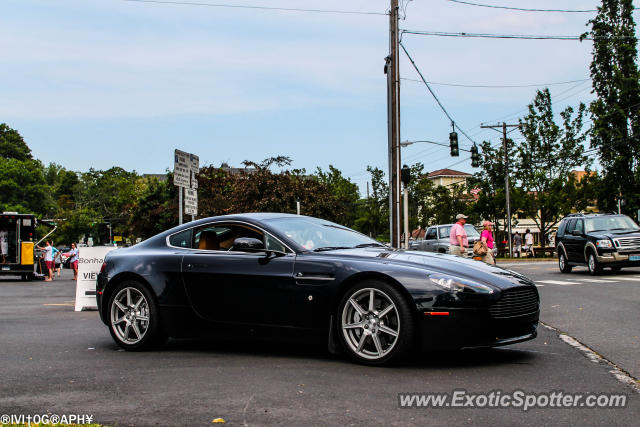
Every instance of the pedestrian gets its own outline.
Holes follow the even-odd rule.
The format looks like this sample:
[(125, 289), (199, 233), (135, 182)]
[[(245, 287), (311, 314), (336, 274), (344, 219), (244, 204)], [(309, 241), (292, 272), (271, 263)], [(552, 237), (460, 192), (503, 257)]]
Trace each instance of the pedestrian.
[(71, 243), (71, 249), (68, 253), (64, 254), (69, 257), (69, 264), (72, 269), (73, 269), (74, 273), (74, 275), (73, 280), (77, 280), (78, 272), (78, 264), (79, 252), (77, 248), (75, 243)]
[(450, 233), (450, 248), (449, 250), (450, 254), (466, 257), (467, 256), (468, 240), (467, 234), (464, 228), (466, 222), (467, 216), (463, 214), (459, 214), (455, 216), (457, 221), (452, 227)]
[(45, 279), (45, 281), (53, 281), (53, 269), (54, 267), (52, 243), (51, 241), (45, 241), (45, 247), (37, 246), (38, 249), (45, 251), (45, 262), (48, 272), (48, 278)]
[(519, 258), (521, 257), (522, 245), (522, 237), (517, 230), (513, 238), (514, 252), (515, 256)]
[(59, 278), (61, 274), (62, 252), (54, 246), (52, 246), (53, 257), (54, 261), (54, 274), (55, 272)]
[(3, 227), (0, 231), (0, 253), (2, 257), (2, 264), (5, 264), (7, 262), (8, 248), (8, 231)]
[(481, 260), (486, 263), (491, 265), (495, 265), (495, 260), (493, 256), (494, 240), (492, 226), (493, 228), (493, 223), (489, 221), (483, 221), (483, 230), (481, 234), (481, 240), (488, 249), (486, 253)]
[(533, 248), (534, 240), (532, 233), (531, 234), (530, 229), (526, 229), (525, 240), (525, 252), (530, 252), (531, 256), (535, 258), (535, 253)]

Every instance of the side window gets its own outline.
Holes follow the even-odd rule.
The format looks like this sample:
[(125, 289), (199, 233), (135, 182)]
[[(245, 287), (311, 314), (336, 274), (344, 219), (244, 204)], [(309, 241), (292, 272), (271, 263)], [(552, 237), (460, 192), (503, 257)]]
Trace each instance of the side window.
[(425, 239), (432, 240), (437, 238), (437, 229), (435, 228), (431, 228), (429, 229), (428, 229)]
[(229, 251), (233, 251), (233, 244), (236, 239), (241, 237), (248, 238), (255, 238), (264, 241), (262, 232), (248, 225), (236, 223), (218, 223), (214, 224), (209, 224), (198, 228), (194, 230), (193, 241), (193, 248), (204, 250)]
[(267, 250), (271, 250), (281, 252), (287, 253), (289, 252), (286, 247), (275, 238), (269, 234), (266, 234), (265, 241), (265, 246)]
[(172, 246), (184, 248), (191, 248), (191, 241), (192, 231), (193, 230), (189, 229), (182, 232), (170, 236), (169, 240), (169, 244)]
[(451, 225), (446, 227), (440, 227), (439, 229), (440, 239), (447, 238), (450, 236)]
[(566, 227), (568, 221), (567, 220), (563, 220), (565, 221), (562, 221), (557, 231), (556, 236), (557, 237), (561, 237), (564, 235)]
[(570, 219), (568, 223), (566, 228), (566, 232), (567, 234), (571, 234), (575, 227), (576, 221), (576, 219)]
[(577, 219), (576, 224), (574, 229), (583, 233), (584, 233), (584, 224), (583, 220), (578, 220)]

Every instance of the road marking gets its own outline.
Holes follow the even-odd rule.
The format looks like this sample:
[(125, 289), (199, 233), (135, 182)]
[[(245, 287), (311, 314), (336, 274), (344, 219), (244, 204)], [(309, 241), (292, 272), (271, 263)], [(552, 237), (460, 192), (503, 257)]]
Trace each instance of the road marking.
[(640, 281), (638, 278), (626, 277), (612, 276), (608, 277), (613, 280), (632, 281), (636, 282)]
[(537, 287), (543, 287), (546, 285), (539, 284), (534, 285)]
[(591, 283), (615, 283), (615, 280), (611, 280), (595, 279), (582, 279), (583, 281)]
[(552, 280), (538, 280), (537, 283), (542, 283), (560, 285), (564, 285), (562, 286), (569, 285), (574, 285), (581, 284), (578, 282), (558, 281)]

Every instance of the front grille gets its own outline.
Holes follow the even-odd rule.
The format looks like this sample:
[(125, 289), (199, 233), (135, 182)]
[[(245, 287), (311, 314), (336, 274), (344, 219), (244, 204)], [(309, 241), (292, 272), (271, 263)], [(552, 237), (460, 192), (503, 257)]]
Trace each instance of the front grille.
[(640, 237), (630, 237), (628, 238), (618, 238), (614, 240), (616, 248), (627, 249), (631, 249), (640, 248)]
[(535, 288), (527, 286), (528, 287), (518, 287), (504, 290), (500, 299), (489, 307), (489, 312), (492, 318), (508, 318), (522, 316), (534, 313), (539, 309), (539, 299), (537, 291)]

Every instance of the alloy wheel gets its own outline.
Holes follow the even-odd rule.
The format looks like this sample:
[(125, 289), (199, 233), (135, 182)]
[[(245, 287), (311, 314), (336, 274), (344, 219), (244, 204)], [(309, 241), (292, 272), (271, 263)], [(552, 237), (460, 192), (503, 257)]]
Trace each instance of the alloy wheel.
[(112, 301), (110, 316), (111, 327), (117, 338), (124, 344), (135, 344), (141, 341), (147, 332), (149, 325), (150, 313), (148, 301), (145, 297), (138, 289), (131, 287), (125, 287), (119, 291)]
[(375, 360), (383, 358), (391, 352), (397, 343), (400, 332), (400, 317), (396, 306), (391, 298), (381, 290), (373, 288), (365, 288), (358, 290), (350, 296), (344, 305), (341, 318), (341, 327), (344, 338), (351, 351), (360, 357), (370, 360)]

